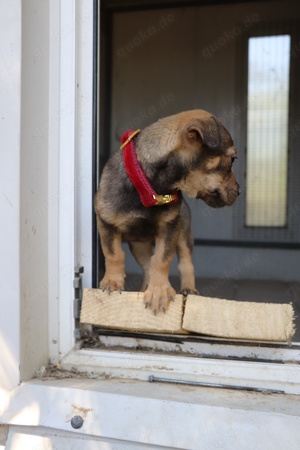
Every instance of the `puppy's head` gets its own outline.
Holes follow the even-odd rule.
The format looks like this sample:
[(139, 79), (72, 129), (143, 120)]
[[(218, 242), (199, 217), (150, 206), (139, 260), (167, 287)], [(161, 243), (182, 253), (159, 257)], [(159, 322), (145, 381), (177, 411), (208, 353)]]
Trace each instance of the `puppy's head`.
[(192, 198), (200, 198), (210, 206), (215, 208), (233, 204), (239, 194), (239, 186), (235, 179), (232, 169), (232, 165), (237, 155), (232, 139), (229, 133), (219, 120), (209, 113), (201, 110), (196, 110), (179, 114), (177, 124), (177, 146), (170, 152), (180, 163), (184, 169), (184, 176), (180, 179), (176, 181), (175, 187), (181, 190)]

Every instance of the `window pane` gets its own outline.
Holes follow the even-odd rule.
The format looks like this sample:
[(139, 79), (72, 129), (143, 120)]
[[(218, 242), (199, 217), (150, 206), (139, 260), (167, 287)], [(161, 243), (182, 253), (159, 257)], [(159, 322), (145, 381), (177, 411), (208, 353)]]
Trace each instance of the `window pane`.
[(255, 226), (282, 227), (286, 225), (287, 195), (288, 125), (290, 50), (290, 35), (285, 35), (276, 36), (256, 37), (249, 39), (248, 48), (248, 106), (247, 129), (247, 167), (246, 200), (246, 226)]

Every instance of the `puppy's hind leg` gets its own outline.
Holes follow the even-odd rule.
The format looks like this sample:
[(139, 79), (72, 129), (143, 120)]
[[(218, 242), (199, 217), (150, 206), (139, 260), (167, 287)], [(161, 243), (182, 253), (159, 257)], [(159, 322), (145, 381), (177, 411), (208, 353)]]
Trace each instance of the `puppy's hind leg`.
[(191, 214), (190, 209), (188, 205), (185, 200), (183, 200), (180, 213), (180, 230), (179, 237), (176, 249), (178, 260), (178, 269), (180, 276), (181, 282), (181, 286), (180, 293), (184, 295), (193, 294), (199, 294), (195, 287), (195, 281), (194, 266), (192, 260), (192, 253), (193, 249), (194, 241), (191, 230)]
[(197, 294), (198, 292), (195, 288), (195, 281), (194, 268), (192, 260), (192, 256), (193, 240), (191, 233), (187, 234), (184, 234), (183, 230), (181, 230), (176, 250), (177, 255), (178, 259), (178, 269), (180, 276), (181, 285), (180, 289), (180, 293), (186, 295), (190, 293)]
[(152, 256), (153, 252), (153, 246), (151, 241), (146, 241), (142, 242), (136, 241), (134, 242), (130, 242), (129, 245), (131, 252), (138, 263), (142, 267), (143, 271), (143, 281), (141, 289), (141, 293), (145, 291), (149, 283), (149, 272), (150, 260)]

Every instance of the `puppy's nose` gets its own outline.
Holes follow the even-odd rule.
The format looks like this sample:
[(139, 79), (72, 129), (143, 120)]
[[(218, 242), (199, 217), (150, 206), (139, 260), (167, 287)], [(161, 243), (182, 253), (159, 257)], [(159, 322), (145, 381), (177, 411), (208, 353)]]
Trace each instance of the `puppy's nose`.
[(237, 182), (237, 195), (239, 196), (241, 194), (241, 190), (239, 185)]

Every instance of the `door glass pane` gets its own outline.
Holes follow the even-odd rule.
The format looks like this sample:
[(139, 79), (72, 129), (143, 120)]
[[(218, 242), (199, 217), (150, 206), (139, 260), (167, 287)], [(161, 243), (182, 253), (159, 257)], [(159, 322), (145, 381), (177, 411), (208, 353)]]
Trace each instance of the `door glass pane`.
[(265, 227), (285, 227), (287, 218), (287, 181), (288, 159), (288, 125), (289, 91), (290, 51), (290, 35), (277, 35), (250, 38), (248, 44), (248, 104), (247, 127), (247, 170), (246, 193), (246, 226)]

